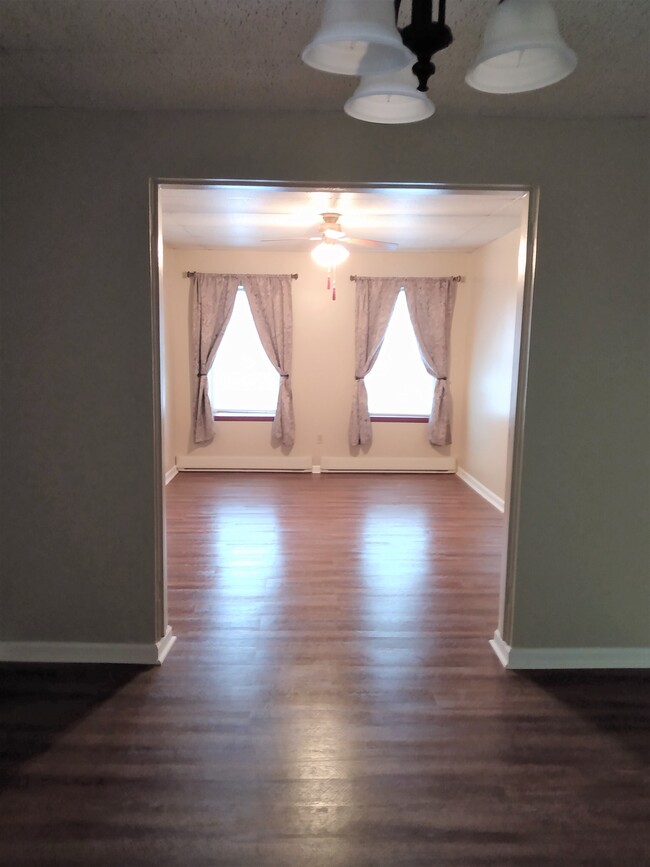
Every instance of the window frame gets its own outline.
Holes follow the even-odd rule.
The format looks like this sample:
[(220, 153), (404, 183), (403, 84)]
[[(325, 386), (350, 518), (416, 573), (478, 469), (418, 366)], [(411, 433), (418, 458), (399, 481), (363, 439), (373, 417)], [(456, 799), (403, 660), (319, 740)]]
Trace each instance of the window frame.
[(216, 414), (213, 410), (213, 420), (218, 421), (230, 422), (237, 421), (268, 421), (272, 422), (275, 418), (275, 414), (230, 414), (226, 415), (222, 414)]
[(422, 415), (405, 415), (371, 414), (369, 415), (371, 422), (389, 422), (396, 423), (394, 422), (417, 423), (427, 423), (430, 417)]

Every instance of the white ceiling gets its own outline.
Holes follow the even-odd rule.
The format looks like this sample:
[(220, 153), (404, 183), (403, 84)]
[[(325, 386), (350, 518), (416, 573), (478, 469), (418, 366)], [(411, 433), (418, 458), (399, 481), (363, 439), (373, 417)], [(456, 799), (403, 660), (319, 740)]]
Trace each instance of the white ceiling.
[[(8, 106), (53, 106), (86, 109), (298, 110), (338, 111), (357, 84), (357, 79), (321, 73), (303, 65), (299, 54), (317, 30), (324, 0), (0, 0), (0, 104)], [(478, 93), (464, 84), (464, 74), (478, 50), (487, 17), (498, 0), (448, 0), (447, 21), (455, 35), (454, 45), (436, 56), (437, 71), (430, 90), (438, 112), (425, 123), (434, 125), (437, 117), (491, 115), (565, 117), (570, 116), (648, 116), (649, 110), (650, 1), (646, 0), (554, 0), (564, 38), (579, 56), (576, 73), (552, 87), (526, 94), (499, 96)], [(403, 0), (403, 15), (411, 8), (408, 0)]]
[(309, 237), (318, 233), (322, 211), (341, 212), (341, 227), (352, 237), (397, 243), (399, 252), (423, 252), (437, 250), (475, 250), (520, 226), (526, 203), (525, 194), (520, 191), (505, 191), (478, 193), (417, 188), (358, 188), (354, 189), (226, 185), (222, 186), (188, 186), (166, 187), (161, 190), (163, 240), (172, 247), (239, 248), (298, 252), (311, 249), (315, 243), (292, 239)]

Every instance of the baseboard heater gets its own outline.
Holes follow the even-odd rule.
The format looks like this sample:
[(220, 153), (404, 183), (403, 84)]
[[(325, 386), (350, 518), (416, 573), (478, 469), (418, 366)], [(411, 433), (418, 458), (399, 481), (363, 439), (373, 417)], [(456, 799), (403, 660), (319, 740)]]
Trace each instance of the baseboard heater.
[(177, 466), (180, 471), (223, 471), (246, 472), (312, 472), (312, 457), (273, 456), (180, 456), (177, 459)]
[(316, 458), (307, 457), (243, 456), (178, 456), (177, 461), (177, 469), (182, 472), (200, 471), (265, 472), (341, 473), (456, 473), (456, 459), (452, 457), (410, 458), (380, 458), (340, 456)]
[(456, 473), (456, 459), (452, 457), (410, 458), (392, 458), (352, 457), (344, 456), (342, 457), (322, 457), (320, 463), (320, 472), (327, 473), (373, 472), (382, 473)]

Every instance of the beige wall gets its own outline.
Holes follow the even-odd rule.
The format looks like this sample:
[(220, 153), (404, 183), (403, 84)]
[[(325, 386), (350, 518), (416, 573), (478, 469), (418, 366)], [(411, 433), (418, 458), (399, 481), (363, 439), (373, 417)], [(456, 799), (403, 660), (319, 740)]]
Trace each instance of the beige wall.
[(167, 252), (163, 247), (162, 256), (160, 282), (160, 314), (161, 398), (162, 464), (162, 470), (164, 475), (175, 468), (175, 408), (176, 402), (174, 394), (175, 366), (175, 333), (177, 329), (174, 286), (166, 279), (164, 266)]
[(513, 369), (517, 308), (522, 282), (519, 270), (519, 254), (522, 233), (518, 229), (470, 254), (471, 300), (467, 312), (467, 360), (464, 389), (466, 404), (457, 429), (459, 469), (467, 473), (501, 500), (505, 499)]
[(354, 182), (535, 185), (540, 188), (540, 212), (523, 453), (520, 524), (514, 554), (516, 584), (512, 619), (505, 637), (515, 647), (650, 647), (648, 380), (649, 263), (647, 253), (649, 124), (643, 119), (577, 120), (433, 117), (429, 122), (395, 127), (359, 123), (341, 113), (94, 112), (52, 109), (19, 109), (2, 111), (0, 178), (3, 199), (0, 454), (2, 523), (0, 545), (0, 637), (15, 641), (147, 642), (162, 636), (156, 618), (156, 569), (162, 554), (161, 517), (156, 505), (162, 459), (154, 435), (159, 410), (151, 364), (158, 351), (156, 313), (151, 303), (148, 186), (150, 178), (278, 179), (346, 185)]
[[(354, 380), (354, 341), (355, 285), (348, 280), (351, 273), (373, 276), (448, 276), (467, 273), (471, 257), (464, 252), (427, 254), (353, 252), (348, 261), (337, 269), (337, 299), (334, 303), (326, 290), (326, 272), (314, 264), (308, 252), (291, 253), (238, 250), (173, 249), (165, 247), (165, 318), (174, 324), (167, 365), (172, 380), (173, 438), (176, 456), (206, 457), (230, 456), (283, 458), (283, 449), (270, 443), (271, 422), (216, 422), (214, 439), (211, 444), (195, 446), (191, 438), (191, 389), (196, 381), (189, 368), (190, 281), (181, 275), (188, 270), (227, 273), (298, 273), (300, 278), (292, 283), (294, 334), (292, 384), (296, 422), (296, 442), (290, 454), (320, 466), (322, 458), (350, 457), (351, 452), (347, 439)], [(372, 446), (365, 453), (370, 458), (388, 459), (395, 470), (405, 466), (403, 459), (455, 456), (454, 446), (433, 448), (428, 442), (426, 424), (374, 422)], [(455, 374), (463, 368), (466, 345), (465, 305), (461, 303), (452, 325), (452, 353), (450, 379), (456, 412), (454, 423), (462, 424), (464, 378)], [(459, 284), (459, 294), (468, 291), (465, 284)]]

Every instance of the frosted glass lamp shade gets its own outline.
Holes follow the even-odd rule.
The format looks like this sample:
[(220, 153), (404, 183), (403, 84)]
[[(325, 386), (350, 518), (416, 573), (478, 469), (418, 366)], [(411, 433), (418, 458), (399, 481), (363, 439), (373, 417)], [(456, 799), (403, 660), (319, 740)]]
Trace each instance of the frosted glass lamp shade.
[(396, 26), (393, 0), (325, 0), (321, 27), (311, 42), (302, 52), (302, 60), (308, 65), (319, 70), (333, 73), (360, 76), (404, 67), (409, 61), (410, 52), (403, 44)]
[(363, 77), (357, 89), (344, 106), (345, 112), (352, 117), (368, 122), (390, 124), (408, 123), (423, 120), (431, 116), (436, 109), (426, 94), (417, 90), (417, 80), (409, 66), (398, 71)]
[(487, 24), (480, 53), (464, 79), (474, 89), (491, 93), (515, 93), (539, 89), (557, 82), (572, 73), (577, 64), (576, 55), (566, 44), (560, 36), (556, 15), (551, 3), (546, 0), (504, 0), (493, 12)]
[(312, 257), (317, 264), (323, 267), (334, 267), (343, 263), (349, 256), (349, 251), (339, 243), (328, 241), (324, 241), (316, 246), (311, 252)]

